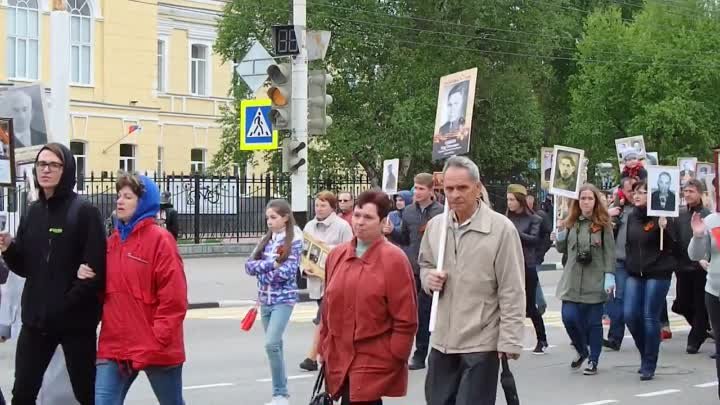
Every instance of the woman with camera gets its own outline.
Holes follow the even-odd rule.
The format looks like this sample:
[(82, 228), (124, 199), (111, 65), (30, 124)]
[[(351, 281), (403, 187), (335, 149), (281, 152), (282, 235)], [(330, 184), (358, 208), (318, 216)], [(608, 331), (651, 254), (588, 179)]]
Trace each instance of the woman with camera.
[(596, 375), (602, 346), (603, 332), (602, 324), (603, 308), (609, 294), (614, 291), (615, 249), (612, 224), (606, 207), (601, 198), (601, 193), (594, 185), (586, 184), (580, 188), (579, 200), (573, 200), (568, 217), (559, 223), (561, 230), (553, 238), (560, 253), (567, 253), (568, 259), (558, 286), (557, 295), (562, 302), (562, 319), (569, 337), (577, 352), (577, 356), (571, 363), (571, 369), (579, 369), (589, 357), (589, 363), (583, 374), (588, 375)]
[(536, 291), (539, 281), (536, 266), (537, 257), (536, 249), (541, 248), (540, 230), (542, 222), (542, 218), (534, 214), (533, 210), (529, 208), (527, 201), (527, 190), (523, 185), (511, 184), (507, 190), (507, 217), (513, 222), (520, 236), (525, 263), (526, 309), (526, 316), (532, 320), (538, 342), (532, 354), (543, 355), (548, 346), (545, 325), (536, 304)]
[[(671, 282), (672, 274), (677, 265), (676, 254), (683, 252), (678, 243), (678, 228), (674, 221), (666, 218), (648, 217), (647, 212), (648, 196), (647, 183), (639, 182), (633, 185), (635, 208), (627, 221), (626, 266), (629, 276), (627, 280), (624, 301), (624, 316), (627, 327), (632, 335), (641, 357), (640, 380), (645, 381), (653, 379), (656, 369), (661, 338), (661, 313), (666, 307), (666, 298)], [(660, 248), (661, 233), (664, 233), (664, 247)]]

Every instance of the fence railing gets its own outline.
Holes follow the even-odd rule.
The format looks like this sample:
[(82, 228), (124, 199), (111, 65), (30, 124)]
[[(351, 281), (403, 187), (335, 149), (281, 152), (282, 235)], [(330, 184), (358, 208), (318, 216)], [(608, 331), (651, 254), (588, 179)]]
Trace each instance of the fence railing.
[[(199, 243), (203, 241), (238, 241), (243, 238), (255, 238), (266, 233), (265, 208), (270, 199), (281, 198), (288, 199), (292, 196), (290, 176), (286, 174), (269, 174), (258, 176), (222, 176), (165, 174), (151, 176), (163, 192), (170, 192), (170, 201), (179, 214), (179, 238), (185, 243)], [(77, 192), (92, 202), (100, 211), (103, 218), (109, 218), (116, 206), (115, 175), (100, 177), (91, 175), (78, 181)], [(343, 191), (351, 192), (355, 196), (373, 186), (367, 176), (335, 176), (331, 177), (310, 178), (308, 182), (308, 199), (307, 206), (308, 218), (314, 217), (314, 197), (319, 191), (328, 190), (337, 193)], [(15, 189), (0, 189), (0, 211), (8, 212), (8, 228), (12, 230), (16, 228), (26, 205), (29, 186), (24, 178), (18, 178)], [(505, 212), (505, 191), (509, 181), (486, 181), (486, 185), (494, 210)]]

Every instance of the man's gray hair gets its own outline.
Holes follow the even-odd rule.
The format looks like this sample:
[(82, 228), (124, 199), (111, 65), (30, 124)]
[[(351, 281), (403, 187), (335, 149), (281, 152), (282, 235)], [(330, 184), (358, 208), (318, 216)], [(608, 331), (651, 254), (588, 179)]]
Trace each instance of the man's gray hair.
[(449, 168), (461, 168), (467, 170), (472, 180), (476, 182), (480, 182), (480, 175), (478, 166), (474, 162), (468, 158), (463, 156), (453, 156), (446, 161), (443, 171), (443, 174), (445, 174)]

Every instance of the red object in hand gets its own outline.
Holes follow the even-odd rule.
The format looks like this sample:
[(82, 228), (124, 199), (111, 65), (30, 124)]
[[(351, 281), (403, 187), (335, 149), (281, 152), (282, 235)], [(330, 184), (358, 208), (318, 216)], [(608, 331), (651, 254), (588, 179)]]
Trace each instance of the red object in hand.
[(278, 257), (278, 258), (284, 255), (285, 251), (286, 250), (284, 245), (280, 245), (282, 246), (279, 246), (276, 252)]
[(241, 329), (244, 331), (249, 331), (252, 327), (256, 319), (257, 315), (257, 307), (252, 307), (247, 313), (244, 317), (241, 322)]
[(717, 246), (720, 248), (720, 227), (716, 227), (711, 230), (711, 234), (712, 234), (715, 240)]

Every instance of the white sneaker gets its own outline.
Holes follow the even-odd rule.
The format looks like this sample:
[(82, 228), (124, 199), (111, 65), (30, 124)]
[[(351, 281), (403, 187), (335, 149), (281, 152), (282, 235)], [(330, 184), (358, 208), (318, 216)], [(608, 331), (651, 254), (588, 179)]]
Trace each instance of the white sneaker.
[(272, 398), (272, 401), (264, 405), (289, 405), (289, 401), (287, 397), (281, 396), (276, 396)]

